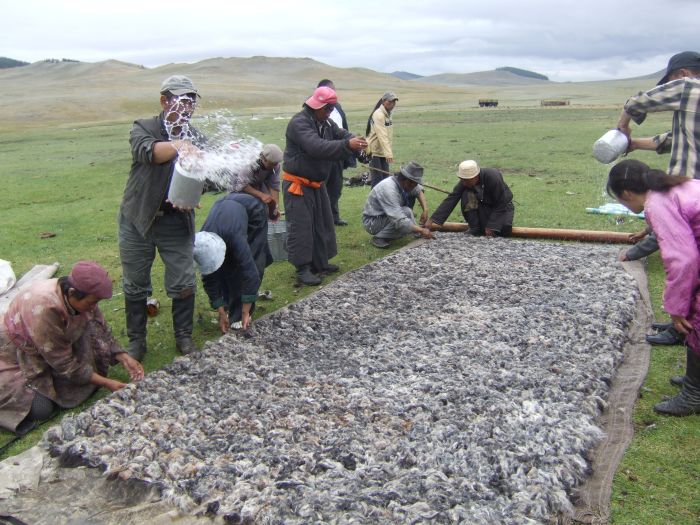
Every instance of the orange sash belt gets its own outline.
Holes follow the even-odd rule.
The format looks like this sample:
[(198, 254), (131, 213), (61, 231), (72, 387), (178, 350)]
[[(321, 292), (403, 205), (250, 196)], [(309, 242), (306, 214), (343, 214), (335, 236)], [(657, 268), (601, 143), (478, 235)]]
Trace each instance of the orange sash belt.
[(306, 186), (315, 189), (321, 188), (321, 182), (310, 181), (310, 180), (303, 177), (293, 175), (285, 171), (283, 173), (283, 180), (293, 183), (290, 186), (288, 191), (292, 194), (299, 196), (303, 196), (303, 190), (302, 186)]

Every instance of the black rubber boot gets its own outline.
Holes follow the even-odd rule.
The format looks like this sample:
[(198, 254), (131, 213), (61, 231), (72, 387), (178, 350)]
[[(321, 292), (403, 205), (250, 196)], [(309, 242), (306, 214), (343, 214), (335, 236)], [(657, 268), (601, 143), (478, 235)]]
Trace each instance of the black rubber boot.
[(684, 337), (674, 328), (672, 327), (656, 334), (646, 336), (647, 342), (653, 345), (678, 345), (682, 344)]
[(321, 277), (312, 273), (310, 264), (303, 265), (297, 266), (296, 279), (297, 277), (297, 284), (301, 285), (305, 285), (312, 286), (318, 285), (322, 283)]
[(372, 237), (371, 242), (372, 245), (378, 248), (383, 248), (381, 249), (387, 248), (389, 247), (391, 243), (386, 239), (381, 238), (374, 236), (376, 237)]
[(341, 269), (337, 265), (330, 263), (325, 267), (319, 269), (312, 265), (312, 273), (317, 274), (323, 276), (338, 272)]
[(144, 359), (147, 350), (146, 336), (147, 332), (147, 304), (146, 299), (133, 299), (125, 298), (126, 324), (129, 341), (129, 345), (127, 351), (129, 355), (140, 362)]
[(669, 380), (670, 384), (674, 386), (677, 386), (682, 387), (685, 380), (685, 376), (675, 375), (677, 376), (672, 376)]
[(176, 350), (184, 355), (190, 354), (198, 350), (197, 349), (192, 339), (193, 321), (195, 305), (195, 296), (193, 294), (186, 298), (172, 299), (172, 317), (176, 346)]
[(695, 414), (700, 414), (700, 357), (688, 348), (687, 351), (687, 364), (685, 380), (683, 382), (681, 392), (676, 396), (666, 401), (659, 403), (654, 406), (654, 411), (663, 415), (684, 416)]

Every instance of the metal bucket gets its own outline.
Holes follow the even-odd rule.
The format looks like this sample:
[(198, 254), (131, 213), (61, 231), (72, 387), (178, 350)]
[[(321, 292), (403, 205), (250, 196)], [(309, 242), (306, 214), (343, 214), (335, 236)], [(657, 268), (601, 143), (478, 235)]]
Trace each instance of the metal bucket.
[(168, 200), (175, 206), (181, 208), (194, 208), (199, 204), (204, 186), (204, 181), (197, 178), (181, 166), (179, 162), (176, 162), (168, 193)]
[(288, 261), (287, 246), (287, 240), (286, 221), (281, 220), (275, 223), (268, 221), (268, 244), (274, 261)]
[(622, 154), (627, 151), (628, 145), (628, 139), (623, 133), (616, 129), (608, 131), (599, 139), (593, 144), (593, 156), (600, 162), (606, 164), (610, 163), (617, 159)]

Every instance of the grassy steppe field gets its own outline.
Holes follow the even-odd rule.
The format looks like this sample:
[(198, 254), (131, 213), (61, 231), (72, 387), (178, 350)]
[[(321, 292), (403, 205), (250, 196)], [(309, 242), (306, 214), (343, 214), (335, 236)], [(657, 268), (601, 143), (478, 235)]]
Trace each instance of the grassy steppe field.
[[(516, 198), (516, 226), (586, 229), (633, 232), (645, 226), (639, 219), (587, 214), (585, 208), (608, 202), (603, 190), (608, 169), (591, 158), (591, 144), (615, 122), (620, 109), (611, 106), (550, 108), (531, 106), (479, 110), (468, 103), (439, 104), (422, 100), (420, 104), (399, 106), (395, 114), (395, 156), (400, 163), (415, 159), (426, 168), (426, 183), (449, 190), (454, 185), (456, 165), (467, 157), (477, 159), (482, 165), (501, 169)], [(0, 235), (1, 257), (11, 261), (18, 277), (37, 263), (61, 262), (60, 275), (67, 273), (74, 262), (85, 258), (97, 260), (107, 268), (115, 283), (115, 297), (99, 304), (119, 341), (126, 343), (116, 218), (130, 163), (128, 143), (129, 121), (0, 129)], [(665, 395), (675, 395), (676, 390), (668, 384), (668, 376), (681, 372), (685, 357), (682, 347), (654, 347), (648, 376), (635, 409), (636, 434), (616, 475), (612, 497), (613, 522), (621, 524), (698, 524), (700, 515), (700, 416), (676, 419), (656, 416), (651, 407)], [(334, 261), (346, 272), (386, 254), (372, 246), (361, 226), (360, 215), (369, 187), (345, 188), (341, 200), (341, 214), (351, 225), (338, 229), (339, 254)], [(163, 267), (157, 259), (153, 272), (154, 296), (161, 300), (161, 313), (149, 321), (148, 352), (144, 365), (149, 372), (165, 365), (175, 357), (169, 303), (163, 289)], [(306, 295), (314, 289), (293, 287), (293, 267), (281, 261), (268, 268), (262, 288), (273, 290), (274, 300), (259, 303), (258, 315), (266, 314)], [(268, 113), (253, 121), (247, 115), (237, 120), (237, 132), (282, 145), (287, 121)], [(200, 284), (195, 315), (195, 339), (199, 345), (218, 337), (216, 322)], [(648, 259), (648, 276), (657, 319), (665, 319), (660, 302), (664, 273), (657, 253)], [(37, 443), (47, 424), (16, 443), (2, 457), (17, 453)], [(655, 115), (646, 121), (642, 131), (650, 134), (667, 130), (670, 116)], [(349, 110), (350, 128), (360, 133), (371, 105), (366, 110)], [(648, 151), (633, 156), (663, 169), (669, 160)], [(217, 195), (205, 194), (196, 224), (200, 226)], [(429, 206), (434, 209), (444, 195), (426, 189)], [(346, 172), (346, 177), (363, 172), (363, 166)], [(0, 430), (0, 445), (12, 436)], [(126, 379), (122, 371), (114, 370), (114, 377)], [(209, 109), (204, 105), (197, 111), (201, 116)], [(54, 233), (56, 237), (42, 238), (44, 232)], [(450, 220), (462, 220), (455, 212)]]

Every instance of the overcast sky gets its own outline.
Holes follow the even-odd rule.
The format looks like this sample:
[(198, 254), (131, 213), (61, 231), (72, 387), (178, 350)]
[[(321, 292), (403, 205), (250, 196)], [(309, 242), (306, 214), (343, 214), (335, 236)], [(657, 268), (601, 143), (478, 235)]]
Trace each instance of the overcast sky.
[(21, 0), (2, 3), (2, 30), (0, 34), (0, 56), (31, 62), (51, 58), (67, 58), (90, 62), (115, 59), (151, 67), (174, 62), (194, 62), (213, 57), (245, 57), (257, 55), (281, 57), (309, 57), (336, 67), (365, 67), (381, 72), (406, 71), (423, 75), (483, 71), (509, 66), (531, 70), (557, 81), (605, 80), (643, 75), (664, 69), (671, 54), (686, 50), (700, 50), (698, 34), (700, 0), (638, 0), (626, 3), (620, 0), (452, 0), (381, 0), (377, 1), (245, 0), (166, 0), (158, 3), (150, 0)]

